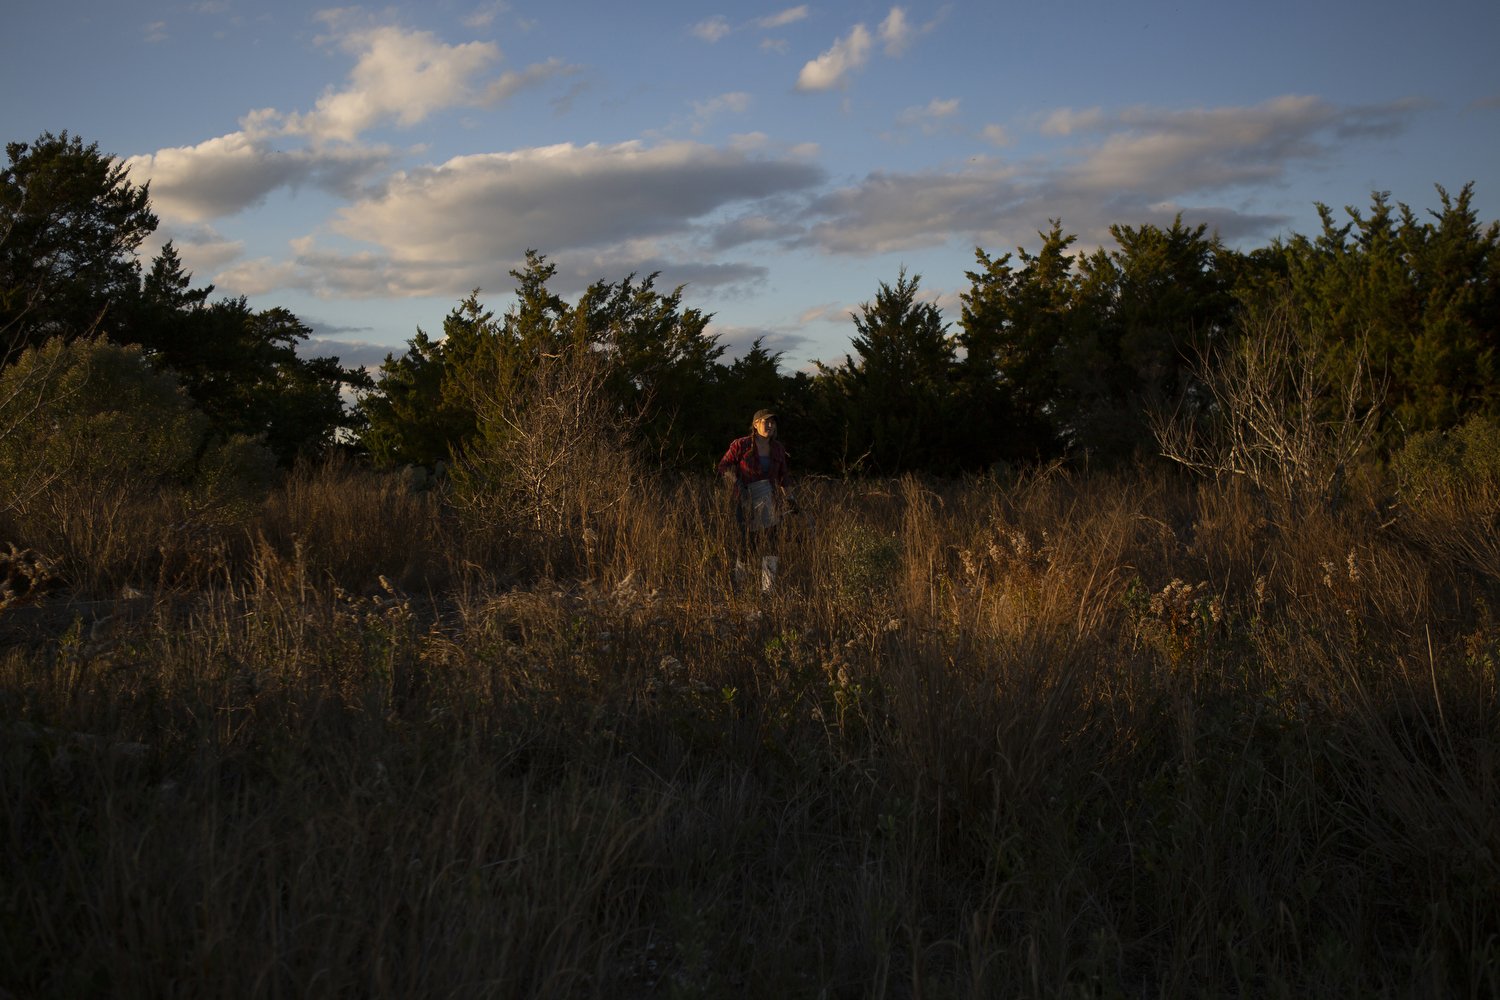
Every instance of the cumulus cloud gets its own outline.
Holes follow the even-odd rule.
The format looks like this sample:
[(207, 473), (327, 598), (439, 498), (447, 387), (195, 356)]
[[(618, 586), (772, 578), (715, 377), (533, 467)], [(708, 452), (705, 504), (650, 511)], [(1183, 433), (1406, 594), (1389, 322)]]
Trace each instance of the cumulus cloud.
[(795, 210), (787, 206), (778, 211), (759, 211), (737, 217), (713, 227), (710, 244), (715, 249), (721, 250), (756, 242), (778, 242), (799, 238), (805, 229), (797, 219)]
[(576, 72), (577, 68), (554, 57), (530, 66), (521, 71), (508, 71), (489, 83), (482, 91), (482, 96), (475, 102), (480, 106), (488, 106), (504, 102), (517, 93), (557, 78), (570, 75)]
[(165, 218), (195, 223), (231, 214), (261, 202), (273, 189), (309, 184), (349, 193), (359, 180), (384, 161), (386, 153), (378, 148), (316, 153), (305, 150), (288, 151), (275, 149), (268, 138), (251, 131), (238, 131), (190, 146), (168, 148), (124, 160), (135, 183), (150, 181), (153, 208)]
[(802, 91), (822, 91), (845, 85), (850, 74), (864, 66), (869, 60), (877, 34), (887, 56), (898, 57), (908, 48), (915, 37), (931, 30), (939, 23), (946, 10), (937, 18), (919, 28), (913, 27), (902, 7), (892, 7), (873, 35), (864, 23), (856, 24), (846, 36), (837, 40), (832, 47), (802, 67), (795, 88)]
[(862, 67), (868, 60), (873, 43), (872, 35), (864, 24), (856, 24), (846, 36), (836, 41), (832, 47), (803, 66), (797, 79), (796, 88), (802, 91), (819, 91), (831, 89), (842, 85), (850, 73)]
[(1255, 106), (1181, 110), (1134, 108), (1120, 114), (1111, 133), (1081, 162), (1066, 172), (1071, 186), (1098, 192), (1127, 190), (1148, 198), (1170, 197), (1184, 190), (1210, 190), (1273, 179), (1283, 174), (1289, 161), (1318, 159), (1329, 147), (1329, 138), (1391, 135), (1410, 109), (1402, 105), (1342, 109), (1315, 97), (1288, 95)]
[[(393, 175), (383, 187), (340, 210), (330, 224), (331, 233), (374, 247), (356, 252), (335, 248), (319, 238), (295, 241), (289, 260), (256, 259), (240, 262), (217, 276), (222, 285), (244, 294), (259, 294), (278, 287), (302, 288), (321, 295), (384, 296), (454, 295), (473, 287), (510, 287), (507, 273), (530, 248), (543, 248), (560, 268), (560, 281), (569, 267), (586, 283), (604, 275), (661, 270), (665, 281), (717, 286), (761, 280), (763, 266), (702, 260), (702, 249), (726, 210), (815, 188), (826, 179), (822, 169), (793, 151), (775, 155), (755, 150), (755, 143), (723, 149), (688, 141), (653, 146), (632, 142), (615, 145), (559, 146), (456, 157), (438, 165)], [(663, 237), (678, 241), (673, 247), (656, 242)]]
[(286, 124), (287, 133), (308, 135), (316, 140), (350, 142), (377, 123), (392, 120), (404, 126), (416, 124), (437, 109), (476, 102), (473, 80), (501, 57), (498, 47), (488, 42), (473, 42), (451, 45), (440, 42), (430, 31), (408, 31), (391, 25), (354, 31), (339, 40), (340, 47), (358, 56), (347, 87), (324, 93), (310, 113), (289, 115)]
[[(258, 204), (275, 190), (309, 184), (347, 196), (391, 157), (388, 148), (360, 143), (361, 133), (380, 124), (414, 125), (436, 111), (453, 106), (491, 107), (520, 91), (576, 71), (558, 59), (551, 59), (486, 80), (485, 75), (501, 53), (492, 43), (443, 44), (429, 32), (381, 26), (353, 28), (338, 36), (338, 45), (357, 56), (346, 87), (326, 92), (311, 111), (285, 114), (271, 108), (254, 109), (242, 118), (240, 130), (190, 146), (172, 147), (126, 160), (136, 182), (150, 180), (154, 207), (164, 218), (193, 223), (232, 214)], [(338, 29), (353, 15), (326, 11), (322, 18)]]
[(603, 244), (631, 237), (684, 230), (690, 222), (725, 206), (810, 187), (823, 180), (821, 168), (796, 158), (773, 159), (691, 142), (676, 142), (653, 146), (629, 142), (615, 145), (565, 145), (457, 157), (435, 167), (395, 175), (381, 192), (340, 210), (334, 226), (342, 235), (395, 249), (407, 260), (432, 262), (490, 256), (513, 257), (527, 247), (563, 248)]
[(744, 356), (759, 342), (762, 349), (770, 354), (784, 356), (779, 363), (784, 368), (786, 356), (800, 356), (813, 343), (812, 339), (792, 329), (777, 327), (745, 326), (710, 323), (706, 330), (725, 350), (723, 361), (731, 362)]

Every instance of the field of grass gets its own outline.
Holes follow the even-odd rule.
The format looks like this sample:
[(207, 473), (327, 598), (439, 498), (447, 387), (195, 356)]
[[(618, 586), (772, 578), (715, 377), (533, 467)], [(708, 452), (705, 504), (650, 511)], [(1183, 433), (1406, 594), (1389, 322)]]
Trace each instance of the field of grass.
[(651, 485), (569, 535), (484, 530), (408, 480), (337, 465), (300, 472), (231, 526), (198, 530), (143, 507), (111, 532), (110, 560), (64, 564), (72, 590), (0, 612), (0, 996), (705, 997), (1500, 997), (1500, 559), (1494, 490), (1391, 505), (1370, 485), (1339, 506), (1277, 504), (1238, 487), (1144, 471), (1103, 475), (1052, 469), (960, 482), (809, 482), (770, 597), (733, 577), (720, 500), (708, 482)]

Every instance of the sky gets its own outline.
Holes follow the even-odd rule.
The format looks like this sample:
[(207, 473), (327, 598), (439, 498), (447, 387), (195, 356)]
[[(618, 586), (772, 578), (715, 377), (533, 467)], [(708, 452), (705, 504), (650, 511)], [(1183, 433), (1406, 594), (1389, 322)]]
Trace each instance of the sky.
[(684, 304), (714, 315), (709, 328), (732, 359), (758, 339), (790, 370), (844, 360), (854, 331), (850, 314), (906, 269), (954, 327), (976, 254), (1036, 250), (1054, 218), (1086, 249), (1111, 246), (1110, 225), (1202, 224), (1241, 250), (1320, 228), (1315, 206), (1366, 208), (1377, 190), (1423, 214), (1472, 181), (1480, 221), (1500, 219), (1500, 10), (1492, 0), (1347, 0), (994, 2), (591, 2), (576, 0), (451, 0), (344, 7), (238, 0), (20, 0), (0, 38), (0, 134), (8, 143), (66, 130), (129, 164), (131, 181), (148, 183), (161, 226), (143, 252), (143, 265), (170, 238), (199, 286), (293, 312), (314, 330), (308, 352), (374, 365), (421, 329), (437, 335), (445, 315), (474, 288), (497, 314), (509, 307), (514, 270), (534, 248), (559, 268), (551, 288), (572, 302), (588, 283), (656, 273), (659, 290), (684, 286)]

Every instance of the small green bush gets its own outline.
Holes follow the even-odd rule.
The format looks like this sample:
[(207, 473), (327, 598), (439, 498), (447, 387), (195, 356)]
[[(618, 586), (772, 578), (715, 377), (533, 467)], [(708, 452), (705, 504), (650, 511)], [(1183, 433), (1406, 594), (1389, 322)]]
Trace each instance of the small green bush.
[(1460, 494), (1481, 491), (1493, 492), (1500, 483), (1500, 420), (1481, 414), (1476, 414), (1447, 432), (1430, 431), (1413, 436), (1393, 458), (1392, 464), (1403, 501), (1417, 505), (1427, 498), (1451, 498)]
[(57, 340), (25, 351), (0, 374), (0, 510), (23, 540), (59, 560), (69, 578), (86, 589), (122, 583), (159, 569), (168, 553), (192, 545), (198, 528), (222, 528), (246, 521), (255, 511), (270, 469), (268, 452), (252, 438), (208, 441), (209, 424), (170, 372), (156, 370), (138, 348), (118, 346), (101, 340)]
[(865, 599), (888, 590), (893, 586), (901, 567), (901, 548), (899, 539), (878, 532), (864, 525), (855, 523), (841, 527), (832, 538), (831, 554), (833, 558), (832, 575), (837, 592), (846, 599)]

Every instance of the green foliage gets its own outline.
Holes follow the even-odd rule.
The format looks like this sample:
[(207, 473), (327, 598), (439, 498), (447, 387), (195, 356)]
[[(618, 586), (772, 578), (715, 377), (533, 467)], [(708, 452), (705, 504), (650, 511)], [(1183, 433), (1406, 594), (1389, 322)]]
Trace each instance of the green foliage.
[(148, 188), (131, 184), (123, 164), (64, 132), (60, 137), (46, 132), (34, 142), (8, 144), (9, 167), (0, 176), (0, 329), (11, 348), (39, 345), (45, 338), (100, 333), (119, 344), (140, 344), (154, 366), (174, 371), (220, 437), (261, 436), (282, 462), (322, 451), (353, 424), (340, 399), (344, 386), (362, 384), (364, 373), (342, 368), (336, 358), (301, 359), (296, 348), (307, 340), (309, 329), (284, 308), (252, 311), (243, 298), (207, 304), (213, 286), (196, 289), (170, 241), (162, 249), (143, 278), (136, 251), (158, 223), (149, 207)]
[(1403, 203), (1393, 207), (1385, 193), (1374, 193), (1368, 215), (1346, 207), (1350, 221), (1339, 227), (1327, 206), (1318, 206), (1324, 229), (1315, 239), (1297, 235), (1282, 248), (1294, 299), (1322, 338), (1321, 350), (1336, 367), (1348, 370), (1363, 349), (1388, 380), (1389, 412), (1382, 428), (1388, 445), (1400, 435), (1450, 428), (1471, 413), (1500, 414), (1500, 224), (1481, 228), (1472, 206), (1472, 185), (1466, 185), (1455, 198), (1438, 186), (1442, 208), (1424, 222)]
[(413, 464), (431, 467), (450, 460), (455, 449), (476, 432), (472, 394), (478, 387), (461, 392), (465, 372), (472, 372), (483, 336), (494, 336), (493, 315), (479, 304), (476, 290), (448, 315), (444, 322), (444, 338), (435, 341), (419, 328), (403, 355), (388, 354), (369, 390), (360, 396), (358, 406), (364, 421), (361, 441), (379, 466)]
[(11, 142), (5, 146), (9, 164), (0, 174), (0, 330), (17, 343), (36, 346), (51, 335), (79, 335), (92, 330), (109, 311), (135, 295), (140, 278), (134, 251), (158, 225), (149, 208), (147, 187), (130, 184), (126, 167), (99, 151), (97, 143), (87, 145), (65, 131), (59, 135), (44, 133), (32, 142)]
[(514, 430), (497, 415), (513, 411), (515, 402), (530, 390), (535, 376), (552, 359), (582, 348), (599, 354), (608, 373), (608, 392), (617, 413), (640, 428), (641, 445), (669, 463), (704, 465), (723, 443), (709, 433), (724, 369), (717, 361), (724, 350), (705, 332), (709, 316), (682, 305), (682, 288), (665, 295), (655, 290), (655, 274), (639, 281), (632, 275), (619, 282), (596, 281), (570, 306), (547, 288), (557, 269), (541, 254), (529, 250), (525, 269), (510, 272), (517, 281), (515, 304), (498, 323), (473, 291), (445, 320), (443, 340), (434, 341), (419, 330), (403, 357), (388, 356), (372, 389), (359, 400), (367, 425), (362, 439), (378, 462), (387, 465), (446, 461), (480, 439), (501, 448)]
[(705, 330), (711, 317), (694, 308), (682, 308), (682, 286), (665, 295), (656, 291), (654, 273), (638, 283), (632, 275), (618, 283), (598, 282), (587, 290), (572, 314), (582, 320), (587, 340), (598, 345), (608, 357), (612, 369), (611, 390), (624, 412), (639, 415), (643, 446), (669, 464), (702, 468), (725, 442), (706, 433), (720, 404), (717, 395), (723, 349)]
[(176, 545), (191, 528), (222, 527), (242, 522), (253, 513), (269, 480), (272, 456), (259, 442), (243, 437), (211, 439), (212, 422), (194, 405), (173, 374), (153, 369), (139, 348), (114, 345), (100, 339), (67, 341), (55, 338), (25, 351), (0, 374), (0, 509), (23, 537), (65, 562), (72, 578), (103, 579), (138, 568), (142, 560), (157, 558), (166, 540), (151, 535), (146, 525), (161, 523), (156, 513), (164, 507), (174, 510)]
[(82, 489), (115, 490), (132, 481), (180, 481), (186, 478), (209, 424), (193, 406), (172, 375), (153, 370), (138, 349), (117, 347), (101, 340), (66, 341), (58, 337), (25, 352), (0, 374), (0, 400), (4, 400), (4, 438), (0, 440), (0, 482), (6, 483), (6, 506), (25, 505), (27, 488), (67, 481)]
[(1078, 292), (1069, 249), (1077, 237), (1063, 234), (1060, 221), (1054, 220), (1035, 256), (1019, 248), (1020, 268), (1012, 266), (1010, 253), (994, 258), (976, 248), (979, 270), (965, 273), (972, 286), (962, 296), (959, 341), (965, 352), (961, 379), (969, 402), (966, 417), (978, 420), (985, 433), (976, 436), (988, 445), (984, 466), (997, 460), (1056, 455), (1062, 449), (1057, 417), (1061, 373), (1054, 358), (1058, 346), (1075, 340), (1073, 328), (1079, 320), (1072, 307)]
[(1223, 339), (1233, 317), (1232, 276), (1245, 268), (1204, 226), (1186, 228), (1178, 217), (1166, 230), (1155, 225), (1110, 227), (1119, 248), (1079, 258), (1069, 251), (1075, 240), (1055, 219), (1035, 256), (1019, 249), (1020, 267), (1013, 267), (1009, 253), (997, 259), (976, 250), (979, 269), (967, 274), (973, 286), (964, 296), (960, 340), (966, 350), (964, 383), (977, 411), (1000, 410), (1014, 444), (993, 449), (995, 456), (1056, 453), (1061, 446), (1111, 460), (1132, 455), (1151, 439), (1146, 417), (1151, 408), (1181, 397), (1192, 385), (1190, 364), (1197, 353)]
[(864, 303), (853, 319), (857, 333), (852, 342), (856, 353), (837, 367), (819, 366), (820, 380), (838, 424), (832, 430), (841, 435), (856, 466), (892, 474), (914, 469), (952, 470), (960, 464), (959, 445), (951, 421), (957, 366), (955, 344), (936, 304), (916, 300), (921, 276), (908, 277), (903, 268), (894, 286), (882, 282), (873, 303)]
[(893, 586), (901, 566), (901, 540), (860, 523), (849, 523), (838, 527), (831, 540), (832, 571), (831, 582), (837, 593), (846, 600), (865, 602), (884, 594)]
[(1392, 464), (1403, 498), (1409, 503), (1421, 503), (1426, 498), (1453, 498), (1469, 493), (1500, 494), (1500, 419), (1486, 414), (1474, 414), (1449, 431), (1430, 431), (1415, 435), (1393, 456)]

